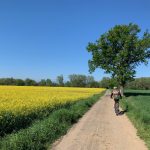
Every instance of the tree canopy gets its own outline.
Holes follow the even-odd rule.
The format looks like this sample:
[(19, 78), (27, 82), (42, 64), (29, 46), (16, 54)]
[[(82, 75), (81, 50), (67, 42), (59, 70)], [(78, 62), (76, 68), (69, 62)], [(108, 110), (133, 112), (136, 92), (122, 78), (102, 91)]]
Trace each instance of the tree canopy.
[(70, 74), (72, 75), (69, 75), (70, 82), (71, 86), (76, 87), (85, 87), (86, 85), (86, 76), (84, 75)]
[(59, 86), (64, 86), (64, 80), (63, 75), (59, 75), (58, 77), (57, 75), (57, 82)]
[(136, 73), (135, 69), (138, 65), (142, 63), (147, 64), (150, 57), (150, 35), (148, 31), (145, 31), (142, 36), (138, 36), (141, 31), (141, 30), (138, 25), (130, 23), (131, 24), (125, 25), (117, 25), (109, 30), (109, 31), (101, 35), (99, 39), (94, 43), (90, 42), (87, 47), (87, 51), (91, 53), (92, 53), (92, 59), (88, 61), (89, 65), (89, 71), (91, 72), (95, 71), (96, 68), (100, 68), (106, 71), (104, 72), (107, 73), (111, 74), (113, 78), (115, 78), (118, 82), (120, 86), (124, 87), (127, 81), (131, 81), (134, 77)]

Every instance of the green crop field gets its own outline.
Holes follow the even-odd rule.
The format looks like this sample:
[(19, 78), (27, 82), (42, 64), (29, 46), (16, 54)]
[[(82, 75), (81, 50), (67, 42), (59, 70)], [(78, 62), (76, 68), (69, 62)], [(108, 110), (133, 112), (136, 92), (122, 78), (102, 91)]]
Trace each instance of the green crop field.
[(130, 119), (134, 125), (137, 129), (138, 130), (138, 134), (146, 143), (149, 149), (150, 149), (150, 90), (126, 90), (125, 93), (126, 98), (123, 98), (121, 102), (122, 107), (125, 109), (127, 106), (128, 108), (127, 114)]

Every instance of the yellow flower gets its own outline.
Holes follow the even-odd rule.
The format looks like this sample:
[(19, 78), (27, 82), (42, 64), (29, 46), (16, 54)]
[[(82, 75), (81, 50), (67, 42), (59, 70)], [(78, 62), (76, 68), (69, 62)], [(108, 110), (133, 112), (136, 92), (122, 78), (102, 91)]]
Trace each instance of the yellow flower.
[(8, 111), (13, 113), (16, 115), (19, 113), (25, 115), (32, 112), (36, 110), (39, 110), (46, 107), (55, 107), (56, 105), (63, 104), (70, 102), (77, 101), (77, 100), (86, 98), (99, 93), (105, 90), (106, 89), (100, 88), (82, 88), (54, 87), (38, 87), (16, 86), (0, 86), (0, 115), (2, 111), (3, 112), (7, 112)]

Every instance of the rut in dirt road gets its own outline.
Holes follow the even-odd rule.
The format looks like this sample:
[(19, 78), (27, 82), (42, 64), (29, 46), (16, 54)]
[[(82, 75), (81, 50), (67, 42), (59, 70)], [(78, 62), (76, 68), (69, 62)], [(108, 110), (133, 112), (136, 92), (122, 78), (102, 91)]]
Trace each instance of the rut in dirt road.
[(136, 130), (126, 116), (127, 115), (116, 116), (114, 112), (113, 104), (114, 104), (113, 100), (107, 95), (108, 93), (106, 95), (101, 98), (101, 100), (96, 103), (80, 120), (77, 124), (73, 126), (67, 134), (61, 139), (55, 142), (52, 147), (52, 150), (147, 150), (147, 149), (144, 143), (136, 134)]

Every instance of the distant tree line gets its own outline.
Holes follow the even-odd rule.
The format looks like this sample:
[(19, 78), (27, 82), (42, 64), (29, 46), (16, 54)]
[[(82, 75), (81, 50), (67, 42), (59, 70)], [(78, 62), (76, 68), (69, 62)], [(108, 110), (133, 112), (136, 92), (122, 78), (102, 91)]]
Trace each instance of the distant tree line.
[(68, 87), (99, 87), (99, 82), (95, 80), (93, 76), (89, 76), (77, 74), (73, 74), (69, 75), (69, 80), (65, 82), (64, 79), (63, 75), (61, 75), (57, 76), (56, 81), (52, 81), (51, 79), (41, 79), (39, 82), (32, 79), (28, 78), (24, 80), (22, 79), (6, 78), (0, 78), (0, 85), (8, 85), (25, 86), (58, 86), (65, 87), (63, 86)]
[[(20, 79), (8, 78), (0, 78), (0, 85), (8, 85), (25, 86), (45, 86), (68, 87), (86, 87), (93, 88), (95, 87), (108, 88), (112, 89), (115, 86), (119, 86), (117, 79), (108, 77), (103, 77), (101, 81), (95, 81), (94, 77), (93, 76), (89, 76), (78, 74), (72, 74), (68, 76), (69, 80), (68, 81), (64, 81), (64, 79), (63, 75), (58, 75), (55, 82), (50, 79), (42, 79), (38, 82), (32, 79), (28, 78), (24, 80)], [(130, 89), (141, 89), (145, 90), (146, 89), (150, 89), (150, 77), (145, 77), (141, 78), (136, 78), (132, 81), (127, 83), (125, 87), (125, 88)]]
[(150, 91), (150, 77), (144, 77), (142, 78), (137, 78), (133, 81), (132, 82), (128, 82), (126, 85), (126, 88), (131, 89), (135, 89), (148, 90), (149, 89)]
[[(128, 81), (125, 86), (126, 89), (133, 89), (138, 90), (136, 89), (143, 90), (147, 90), (149, 89), (150, 91), (150, 77), (144, 77), (140, 78), (134, 78), (133, 81), (128, 82), (130, 81)], [(109, 88), (113, 88), (115, 86), (119, 86), (119, 84), (117, 80), (118, 79), (113, 78), (105, 77), (100, 81), (100, 87)]]

